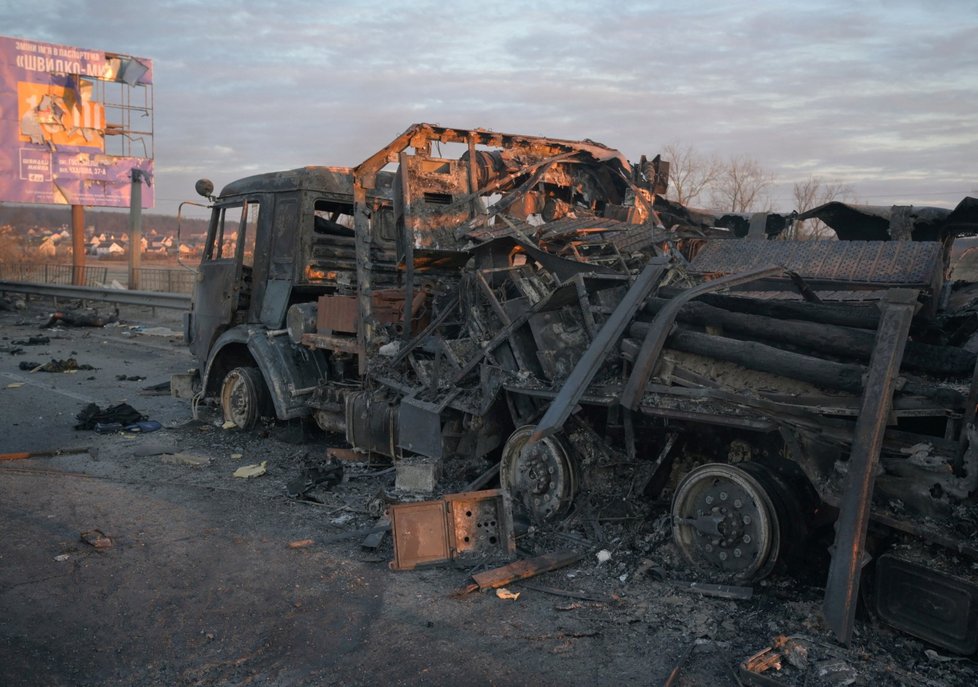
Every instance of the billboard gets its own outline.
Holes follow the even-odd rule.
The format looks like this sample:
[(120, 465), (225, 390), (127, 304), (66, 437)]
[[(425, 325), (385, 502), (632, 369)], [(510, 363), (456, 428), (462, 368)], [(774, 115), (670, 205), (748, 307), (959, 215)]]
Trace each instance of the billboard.
[[(139, 168), (152, 180), (152, 62), (147, 59), (17, 38), (0, 36), (0, 201), (27, 203), (129, 207), (131, 170)], [(150, 208), (154, 206), (153, 186), (142, 190), (142, 207)], [(142, 145), (133, 152), (133, 141)], [(113, 151), (110, 143), (120, 141)], [(132, 122), (141, 122), (136, 131)]]

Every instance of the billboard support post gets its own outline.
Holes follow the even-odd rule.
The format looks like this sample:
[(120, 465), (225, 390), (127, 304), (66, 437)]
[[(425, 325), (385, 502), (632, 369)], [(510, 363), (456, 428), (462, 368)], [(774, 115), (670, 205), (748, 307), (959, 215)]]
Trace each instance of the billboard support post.
[(128, 287), (131, 291), (140, 289), (139, 279), (140, 261), (141, 257), (142, 227), (141, 209), (142, 205), (142, 180), (144, 176), (143, 171), (135, 167), (131, 171), (131, 187), (129, 221), (129, 264)]
[(78, 286), (85, 286), (85, 236), (84, 232), (85, 214), (83, 205), (73, 204), (71, 208), (72, 257), (72, 284)]

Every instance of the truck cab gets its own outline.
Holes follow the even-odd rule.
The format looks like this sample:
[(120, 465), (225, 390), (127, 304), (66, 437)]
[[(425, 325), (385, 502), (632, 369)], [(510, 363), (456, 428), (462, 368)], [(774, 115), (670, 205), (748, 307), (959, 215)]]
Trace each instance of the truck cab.
[[(249, 428), (264, 414), (286, 419), (309, 414), (304, 402), (292, 392), (326, 381), (326, 353), (297, 346), (286, 338), (286, 315), (291, 305), (313, 301), (321, 295), (355, 295), (357, 287), (353, 221), (353, 174), (349, 168), (307, 167), (288, 171), (256, 175), (228, 184), (213, 201), (210, 221), (185, 332), (187, 343), (198, 361), (204, 395), (220, 397), (226, 419)], [(393, 236), (390, 227), (390, 176), (386, 176), (370, 200), (375, 214), (373, 244), (382, 248), (380, 257), (392, 260)]]

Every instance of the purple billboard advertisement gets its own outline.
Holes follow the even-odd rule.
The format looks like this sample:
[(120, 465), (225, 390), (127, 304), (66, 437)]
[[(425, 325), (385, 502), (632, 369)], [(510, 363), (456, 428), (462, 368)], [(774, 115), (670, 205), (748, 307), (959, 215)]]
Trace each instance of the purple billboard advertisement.
[[(138, 167), (152, 180), (153, 160), (149, 157), (106, 154), (106, 137), (131, 135), (122, 124), (107, 121), (107, 117), (129, 113), (106, 102), (107, 83), (116, 91), (144, 88), (152, 84), (152, 65), (151, 60), (23, 39), (0, 36), (0, 201), (40, 204), (60, 204), (129, 207), (131, 170)], [(149, 209), (155, 204), (151, 185), (142, 190), (142, 206)]]

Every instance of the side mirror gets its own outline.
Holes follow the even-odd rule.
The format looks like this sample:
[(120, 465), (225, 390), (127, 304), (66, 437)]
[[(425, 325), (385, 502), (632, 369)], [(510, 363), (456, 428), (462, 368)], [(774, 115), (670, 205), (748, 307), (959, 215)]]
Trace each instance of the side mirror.
[(197, 181), (195, 185), (195, 189), (198, 194), (212, 201), (212, 196), (214, 189), (214, 184), (209, 179), (203, 178)]

